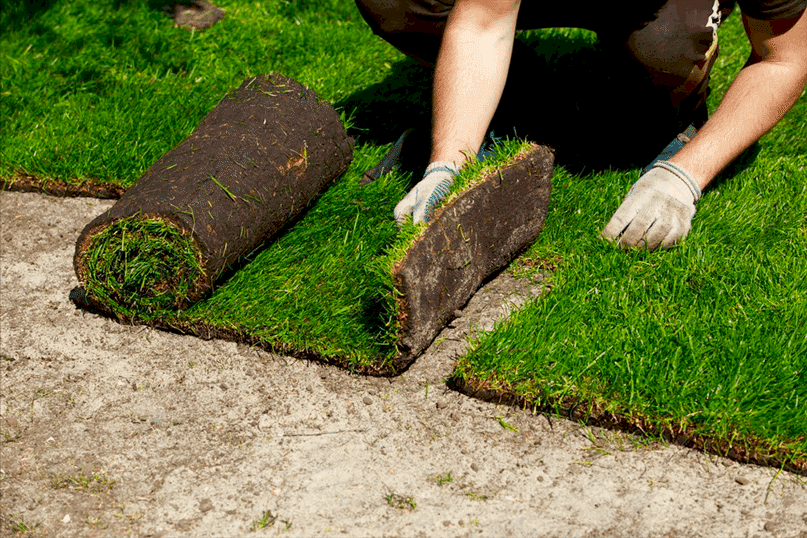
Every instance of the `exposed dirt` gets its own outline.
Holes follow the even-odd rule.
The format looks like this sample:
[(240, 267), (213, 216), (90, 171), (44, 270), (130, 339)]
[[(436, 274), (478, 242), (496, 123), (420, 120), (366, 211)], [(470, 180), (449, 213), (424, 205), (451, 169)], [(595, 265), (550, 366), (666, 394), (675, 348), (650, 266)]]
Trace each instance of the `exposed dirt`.
[(540, 291), (502, 275), (485, 287), (405, 374), (391, 379), (356, 376), (334, 367), (282, 357), (220, 340), (207, 340), (125, 325), (74, 309), (67, 296), (77, 282), (71, 265), (75, 242), (83, 226), (113, 203), (85, 198), (54, 198), (39, 194), (0, 192), (0, 368), (3, 374), (0, 395), (0, 509), (0, 537), (30, 528), (29, 536), (238, 536), (263, 534), (297, 536), (362, 536), (807, 537), (807, 484), (804, 477), (709, 456), (698, 452), (478, 401), (444, 387), (469, 328), (488, 329), (506, 306)]
[(186, 0), (186, 1), (164, 6), (164, 11), (172, 15), (175, 22), (175, 26), (191, 30), (202, 30), (210, 27), (225, 16), (224, 10), (212, 4), (199, 0)]

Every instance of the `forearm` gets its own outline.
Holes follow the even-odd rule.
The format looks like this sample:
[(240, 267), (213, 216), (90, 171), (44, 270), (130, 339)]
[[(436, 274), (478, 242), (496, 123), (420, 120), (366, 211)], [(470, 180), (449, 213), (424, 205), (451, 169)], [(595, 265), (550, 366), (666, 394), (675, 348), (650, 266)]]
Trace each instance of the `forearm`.
[(730, 87), (716, 111), (695, 137), (680, 150), (670, 161), (688, 171), (702, 189), (716, 177), (718, 173), (780, 121), (799, 98), (807, 85), (807, 72), (796, 64), (787, 64), (765, 61), (760, 61), (742, 69)]
[(512, 51), (518, 7), (518, 2), (507, 2), (511, 7), (510, 11), (493, 10), (482, 2), (468, 1), (458, 1), (453, 9), (446, 28), (436, 66), (434, 85), (431, 161), (452, 161), (459, 167), (477, 152), (500, 99), (506, 79)]

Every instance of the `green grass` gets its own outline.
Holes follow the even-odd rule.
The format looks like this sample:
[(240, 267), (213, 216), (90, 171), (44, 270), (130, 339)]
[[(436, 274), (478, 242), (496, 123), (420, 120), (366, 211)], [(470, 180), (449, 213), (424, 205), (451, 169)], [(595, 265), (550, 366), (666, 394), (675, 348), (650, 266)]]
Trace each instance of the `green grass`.
[[(550, 280), (551, 291), (473, 342), (472, 350), (458, 362), (454, 381), (484, 388), (528, 406), (588, 420), (666, 436), (685, 443), (736, 457), (807, 470), (807, 269), (802, 261), (807, 248), (807, 128), (807, 99), (803, 96), (781, 123), (760, 141), (757, 159), (730, 167), (700, 201), (692, 232), (683, 244), (658, 253), (624, 252), (596, 237), (639, 173), (600, 172), (578, 177), (559, 167), (555, 172), (552, 205), (542, 236), (517, 265), (517, 271), (529, 272), (531, 267), (557, 267)], [(732, 48), (725, 43), (741, 43), (741, 29), (737, 20), (722, 30), (724, 55), (709, 108), (714, 109), (727, 87), (729, 76), (744, 62), (747, 46)]]
[[(209, 298), (180, 313), (179, 308), (200, 271), (191, 239), (162, 222), (137, 218), (122, 220), (95, 236), (87, 252), (89, 274), (84, 289), (120, 317), (178, 327), (211, 327), (240, 335), (282, 351), (325, 358), (356, 369), (384, 372), (396, 354), (399, 335), (396, 294), (391, 270), (426, 227), (408, 224), (400, 233), (390, 217), (394, 205), (405, 193), (406, 176), (397, 173), (362, 187), (358, 182), (363, 171), (379, 160), (381, 147), (366, 153), (358, 151), (345, 177), (328, 191), (300, 222), (255, 256), (253, 260), (218, 287)], [(521, 140), (503, 141), (496, 156), (464, 168), (445, 204), (484, 174), (510, 160), (526, 146)]]
[(202, 33), (175, 29), (170, 18), (161, 12), (159, 2), (112, 0), (97, 2), (42, 2), (50, 7), (28, 13), (21, 7), (26, 3), (4, 0), (0, 18), (0, 114), (3, 118), (0, 175), (6, 182), (21, 174), (79, 184), (91, 179), (129, 186), (159, 157), (185, 138), (227, 91), (239, 85), (246, 77), (277, 70), (308, 86), (325, 99), (336, 102), (381, 79), (401, 57), (393, 48), (375, 38), (351, 3), (340, 0), (317, 2), (269, 2), (227, 1), (217, 3), (226, 10), (226, 18)]
[(137, 216), (131, 218), (118, 220), (91, 238), (86, 257), (87, 276), (84, 285), (86, 292), (108, 306), (120, 317), (130, 319), (136, 317), (148, 320), (174, 315), (180, 308), (188, 307), (188, 302), (195, 292), (195, 287), (205, 276), (201, 264), (201, 255), (191, 236), (184, 233), (174, 224), (158, 219)]
[[(429, 74), (371, 33), (350, 0), (279, 2), (218, 1), (227, 17), (203, 33), (175, 29), (158, 2), (111, 0), (98, 2), (54, 0), (33, 4), (3, 1), (0, 21), (0, 178), (6, 184), (31, 175), (47, 182), (132, 184), (155, 160), (184, 139), (224, 94), (249, 76), (277, 70), (306, 85), (335, 104), (357, 142), (352, 168), (298, 223), (215, 290), (212, 296), (171, 321), (178, 324), (202, 322), (286, 351), (339, 358), (348, 368), (382, 364), (394, 354), (394, 295), (387, 277), (390, 263), (420, 231), (411, 225), (399, 234), (392, 220), (392, 208), (405, 193), (408, 178), (396, 173), (364, 187), (358, 179), (410, 123), (426, 117)], [(546, 410), (627, 426), (744, 458), (803, 469), (807, 460), (807, 328), (807, 266), (800, 261), (807, 249), (805, 166), (807, 159), (806, 98), (759, 144), (759, 155), (730, 168), (700, 202), (692, 233), (684, 244), (660, 253), (624, 253), (596, 237), (640, 172), (638, 168), (577, 173), (558, 167), (554, 180), (552, 206), (541, 238), (513, 269), (520, 274), (552, 267), (551, 291), (474, 343), (473, 351), (460, 360), (455, 377)], [(576, 55), (592, 62), (593, 34), (575, 29), (527, 32), (521, 37), (567, 74)], [(720, 30), (722, 54), (713, 74), (712, 110), (749, 53), (737, 12)], [(126, 285), (142, 289), (142, 279)]]
[(382, 369), (395, 354), (396, 335), (393, 284), (384, 253), (396, 240), (397, 229), (391, 217), (395, 201), (405, 194), (405, 179), (398, 175), (363, 186), (358, 183), (362, 173), (380, 158), (379, 150), (359, 146), (346, 176), (327, 191), (306, 216), (217, 289), (211, 297), (179, 315), (178, 323), (202, 323), (246, 334), (276, 349), (328, 358), (356, 368)]

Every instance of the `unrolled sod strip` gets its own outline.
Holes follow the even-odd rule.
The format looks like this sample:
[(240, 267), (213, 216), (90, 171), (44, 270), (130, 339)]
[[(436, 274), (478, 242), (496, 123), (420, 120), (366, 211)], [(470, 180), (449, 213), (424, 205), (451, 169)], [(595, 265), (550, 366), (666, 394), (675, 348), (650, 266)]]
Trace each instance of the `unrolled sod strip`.
[(505, 267), (538, 238), (548, 211), (551, 191), (551, 179), (554, 168), (554, 154), (547, 146), (533, 145), (516, 156), (511, 163), (488, 173), (439, 209), (424, 231), (393, 268), (392, 275), (398, 293), (397, 304), (400, 343), (394, 363), (398, 370), (418, 357), (486, 280)]
[(220, 275), (299, 215), (312, 201), (346, 171), (352, 159), (353, 143), (333, 108), (311, 90), (282, 75), (273, 73), (249, 79), (226, 96), (184, 141), (160, 158), (111, 208), (88, 224), (79, 236), (73, 265), (90, 303), (119, 317), (148, 319), (184, 309), (206, 295)]

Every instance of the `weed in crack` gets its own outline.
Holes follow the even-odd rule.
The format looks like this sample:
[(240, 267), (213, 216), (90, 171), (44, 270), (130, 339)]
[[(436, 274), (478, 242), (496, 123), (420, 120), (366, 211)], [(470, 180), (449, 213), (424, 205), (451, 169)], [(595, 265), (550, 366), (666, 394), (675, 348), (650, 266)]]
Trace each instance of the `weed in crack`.
[(385, 497), (386, 503), (397, 509), (402, 510), (414, 511), (417, 507), (414, 497), (402, 495), (391, 492)]
[(93, 493), (104, 493), (110, 491), (113, 487), (115, 483), (115, 479), (110, 479), (105, 473), (94, 471), (91, 475), (80, 472), (74, 475), (62, 474), (55, 474), (51, 476), (50, 485), (52, 489), (66, 489), (81, 490)]
[(32, 525), (26, 522), (21, 515), (7, 515), (0, 514), (0, 531), (7, 530), (11, 531), (16, 536), (36, 531), (36, 528), (40, 526), (38, 523)]
[(452, 483), (454, 478), (452, 474), (449, 470), (448, 472), (443, 473), (430, 478), (432, 482), (439, 486), (441, 486)]
[(483, 493), (480, 489), (475, 487), (473, 483), (460, 487), (461, 491), (471, 500), (476, 501), (484, 501), (491, 497), (487, 494)]
[(273, 515), (271, 511), (267, 510), (261, 514), (260, 519), (253, 521), (251, 530), (255, 531), (269, 527), (272, 527), (275, 523), (277, 519), (278, 515)]

